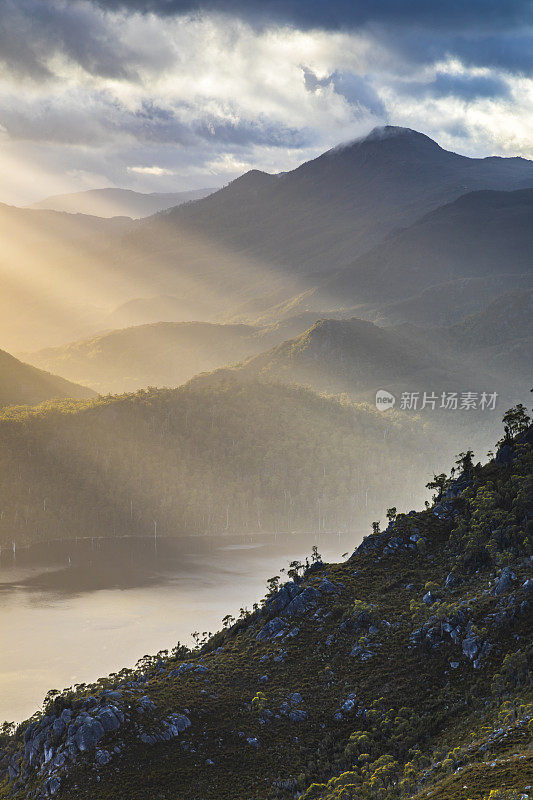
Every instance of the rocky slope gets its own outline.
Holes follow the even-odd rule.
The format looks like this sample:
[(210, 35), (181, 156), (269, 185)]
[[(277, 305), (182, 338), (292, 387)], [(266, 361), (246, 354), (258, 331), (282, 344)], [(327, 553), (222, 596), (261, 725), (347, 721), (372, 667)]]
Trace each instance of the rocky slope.
[(307, 565), (292, 564), (285, 584), (272, 577), (265, 600), (236, 620), (225, 618), (223, 629), (190, 651), (179, 645), (92, 684), (49, 694), (42, 711), (13, 731), (3, 731), (0, 797), (21, 800), (51, 797), (87, 800), (240, 800), (302, 797), (306, 800), (399, 800), (403, 798), (442, 800), (516, 800), (533, 795), (533, 694), (532, 690), (533, 516), (532, 482), (533, 432), (522, 415), (514, 421), (496, 457), (484, 466), (472, 464), (468, 454), (461, 458), (461, 472), (446, 482), (425, 511), (393, 515), (386, 531), (369, 536), (343, 564), (324, 564), (315, 551)]

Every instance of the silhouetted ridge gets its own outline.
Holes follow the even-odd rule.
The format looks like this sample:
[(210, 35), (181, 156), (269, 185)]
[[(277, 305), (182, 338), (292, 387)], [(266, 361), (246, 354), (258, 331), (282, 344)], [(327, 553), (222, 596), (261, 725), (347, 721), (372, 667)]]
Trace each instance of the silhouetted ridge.
[(22, 362), (4, 350), (0, 350), (0, 407), (12, 405), (36, 405), (52, 399), (83, 399), (93, 397), (95, 393), (91, 389), (77, 384), (51, 373)]
[(243, 192), (258, 190), (271, 186), (276, 181), (276, 176), (257, 169), (252, 169), (242, 175), (231, 182), (223, 191), (231, 190), (232, 192), (239, 191), (245, 191)]
[[(337, 267), (346, 265), (384, 239), (392, 231), (413, 223), (424, 215), (467, 192), (485, 189), (514, 190), (533, 186), (533, 163), (511, 159), (488, 160), (471, 158), (446, 151), (427, 136), (407, 128), (387, 126), (375, 129), (366, 137), (332, 149), (288, 172), (278, 175), (251, 170), (221, 190), (200, 201), (172, 210), (165, 219), (171, 224), (170, 237), (193, 231), (198, 239), (232, 254), (279, 267), (288, 272), (327, 274)], [(210, 254), (207, 270), (212, 270), (213, 259)]]

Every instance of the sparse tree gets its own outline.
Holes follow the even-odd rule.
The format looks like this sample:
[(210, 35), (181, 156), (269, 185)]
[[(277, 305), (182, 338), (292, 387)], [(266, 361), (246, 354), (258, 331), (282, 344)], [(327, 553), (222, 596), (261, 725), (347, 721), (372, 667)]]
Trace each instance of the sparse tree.
[(299, 576), (299, 572), (303, 569), (303, 564), (297, 560), (293, 560), (289, 565), (288, 576), (294, 580), (298, 580)]
[(313, 545), (312, 549), (311, 558), (312, 563), (316, 563), (322, 561), (322, 557), (318, 551), (318, 549), (317, 545)]
[(440, 502), (445, 494), (446, 489), (448, 485), (448, 479), (445, 473), (441, 473), (434, 476), (433, 480), (426, 484), (426, 488), (432, 491), (436, 491), (432, 498), (434, 502)]
[(507, 437), (510, 441), (528, 428), (531, 423), (531, 420), (524, 405), (520, 403), (510, 409), (504, 414), (503, 419), (504, 429)]
[(273, 576), (267, 580), (267, 587), (269, 596), (273, 595), (279, 590), (280, 584), (280, 576)]
[(469, 476), (473, 473), (474, 467), (473, 460), (474, 452), (470, 449), (465, 452), (459, 453), (456, 460), (456, 464), (459, 468), (462, 474)]

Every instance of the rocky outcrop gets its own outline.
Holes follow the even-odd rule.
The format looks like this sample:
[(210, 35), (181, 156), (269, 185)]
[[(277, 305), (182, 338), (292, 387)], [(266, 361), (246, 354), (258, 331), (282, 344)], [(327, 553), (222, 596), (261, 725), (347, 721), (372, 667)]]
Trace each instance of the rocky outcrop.
[(259, 641), (265, 641), (283, 634), (286, 626), (286, 623), (278, 617), (276, 617), (267, 622), (259, 632), (255, 638)]
[[(81, 756), (92, 758), (96, 768), (104, 767), (124, 746), (118, 737), (125, 722), (130, 731), (137, 731), (138, 738), (145, 744), (153, 744), (159, 741), (166, 741), (184, 732), (192, 723), (184, 714), (175, 713), (157, 721), (156, 706), (147, 695), (139, 696), (132, 691), (104, 690), (99, 697), (88, 697), (81, 701), (77, 700), (73, 708), (66, 707), (55, 713), (49, 712), (26, 726), (23, 738), (23, 749), (12, 755), (8, 764), (8, 776), (11, 781), (25, 781), (35, 774), (41, 778), (42, 791), (34, 796), (40, 798), (54, 797), (60, 790), (62, 779)], [(151, 719), (147, 727), (144, 719), (147, 715)]]
[(507, 567), (502, 570), (502, 574), (497, 580), (494, 587), (493, 591), (495, 595), (500, 595), (512, 589), (513, 585), (516, 580), (516, 576), (510, 567)]

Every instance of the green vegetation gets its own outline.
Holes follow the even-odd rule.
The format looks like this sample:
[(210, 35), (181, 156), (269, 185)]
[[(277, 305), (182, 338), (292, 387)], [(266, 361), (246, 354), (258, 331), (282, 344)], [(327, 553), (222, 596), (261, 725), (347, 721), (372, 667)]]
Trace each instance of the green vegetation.
[[(489, 464), (472, 466), (448, 482), (447, 494), (425, 511), (390, 514), (388, 530), (368, 536), (347, 562), (325, 565), (315, 550), (309, 567), (291, 564), (293, 580), (280, 587), (278, 575), (270, 580), (264, 603), (236, 621), (226, 618), (222, 629), (189, 652), (183, 646), (141, 660), (135, 670), (123, 670), (95, 683), (49, 694), (43, 713), (4, 734), (0, 764), (6, 771), (0, 797), (23, 800), (48, 794), (79, 800), (286, 800), (300, 794), (304, 800), (514, 800), (530, 797), (533, 783), (533, 658), (531, 612), (533, 536), (533, 429), (516, 434)], [(57, 735), (53, 726), (64, 710), (74, 722), (94, 720), (110, 702), (124, 721), (80, 753), (68, 731)], [(163, 736), (175, 714), (187, 719), (179, 733)], [(62, 757), (71, 747), (76, 759)], [(463, 466), (469, 467), (468, 454), (462, 454)]]
[(430, 437), (423, 437), (421, 428), (399, 416), (383, 416), (373, 408), (318, 396), (306, 389), (208, 377), (174, 390), (149, 390), (126, 396), (100, 398), (91, 402), (65, 402), (30, 408), (8, 408), (0, 416), (0, 544), (23, 543), (80, 536), (151, 535), (167, 536), (248, 531), (353, 530), (369, 521), (379, 509), (383, 491), (399, 506), (412, 503), (412, 473), (420, 474), (436, 456)]

